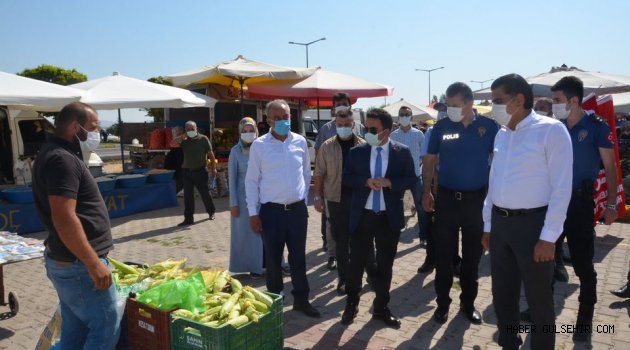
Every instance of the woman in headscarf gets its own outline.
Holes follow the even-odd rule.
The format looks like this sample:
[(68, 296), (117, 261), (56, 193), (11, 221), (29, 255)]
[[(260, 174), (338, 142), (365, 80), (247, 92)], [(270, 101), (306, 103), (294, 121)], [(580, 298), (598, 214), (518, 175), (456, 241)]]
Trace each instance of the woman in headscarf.
[(251, 117), (245, 117), (238, 124), (239, 141), (231, 150), (228, 162), (229, 195), (231, 214), (231, 238), (229, 271), (236, 273), (249, 273), (253, 277), (261, 277), (263, 270), (263, 244), (260, 236), (251, 230), (249, 222), (249, 216), (246, 201), (244, 180), (246, 175), (249, 157), (249, 149), (252, 143), (258, 136), (257, 124)]

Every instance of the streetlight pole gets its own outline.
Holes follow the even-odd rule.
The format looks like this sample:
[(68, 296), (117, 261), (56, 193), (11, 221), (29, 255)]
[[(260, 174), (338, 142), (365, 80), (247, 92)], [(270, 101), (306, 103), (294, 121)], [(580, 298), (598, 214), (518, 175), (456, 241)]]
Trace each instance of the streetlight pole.
[(290, 44), (297, 45), (301, 45), (305, 47), (306, 51), (306, 66), (308, 69), (309, 65), (309, 53), (308, 49), (310, 45), (320, 41), (326, 40), (325, 36), (321, 38), (307, 43), (293, 42), (294, 41), (287, 42)]
[(494, 80), (492, 79), (486, 79), (488, 80), (480, 81), (472, 80), (469, 82), (475, 83), (479, 83), (480, 85), (480, 89), (483, 89), (483, 84), (487, 82)]
[(429, 104), (431, 104), (431, 72), (433, 72), (433, 71), (445, 68), (445, 67), (441, 66), (443, 67), (431, 68), (433, 69), (415, 69), (415, 71), (423, 71), (428, 73), (428, 80), (429, 98)]

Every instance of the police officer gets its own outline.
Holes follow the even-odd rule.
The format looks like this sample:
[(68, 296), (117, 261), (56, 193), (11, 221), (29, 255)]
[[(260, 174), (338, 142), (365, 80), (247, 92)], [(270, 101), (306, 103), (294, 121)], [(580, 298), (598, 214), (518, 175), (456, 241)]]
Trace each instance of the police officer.
[[(463, 83), (457, 82), (450, 85), (446, 92), (448, 118), (438, 121), (432, 131), (427, 154), (424, 159), (423, 174), (424, 185), (423, 204), (426, 211), (435, 211), (434, 235), (436, 267), (436, 275), (435, 284), (438, 306), (433, 316), (434, 320), (441, 324), (446, 322), (451, 301), (449, 294), (453, 281), (453, 245), (457, 243), (458, 230), (462, 230), (462, 260), (460, 278), (461, 290), (460, 301), (460, 309), (473, 324), (481, 324), (481, 314), (475, 309), (474, 304), (478, 289), (478, 266), (482, 253), (481, 239), (483, 232), (482, 209), (488, 183), (489, 161), (493, 148), (494, 139), (499, 127), (493, 120), (475, 115), (473, 108), (473, 97), (471, 88)], [(433, 178), (433, 174), (438, 157), (440, 165), (437, 194), (434, 199), (429, 187)]]
[(566, 76), (552, 86), (553, 114), (565, 124), (570, 134), (573, 150), (573, 189), (562, 234), (566, 236), (574, 270), (580, 281), (579, 306), (576, 325), (578, 332), (573, 333), (573, 340), (578, 341), (590, 341), (594, 305), (596, 301), (596, 274), (593, 263), (594, 249), (594, 200), (594, 184), (600, 169), (600, 162), (604, 165), (608, 195), (603, 216), (604, 223), (609, 226), (617, 217), (617, 189), (618, 183), (612, 134), (608, 125), (593, 114), (585, 113), (581, 105), (584, 91), (582, 80), (573, 76)]

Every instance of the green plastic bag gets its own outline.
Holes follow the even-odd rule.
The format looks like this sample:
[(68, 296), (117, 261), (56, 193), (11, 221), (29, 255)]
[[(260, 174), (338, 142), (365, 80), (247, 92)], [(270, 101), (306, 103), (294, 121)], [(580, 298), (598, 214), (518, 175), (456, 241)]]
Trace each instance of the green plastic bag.
[(184, 280), (171, 280), (143, 292), (137, 300), (143, 303), (149, 305), (161, 310), (168, 310), (176, 308), (185, 309), (197, 313), (203, 313), (206, 309), (203, 304), (205, 296), (205, 284), (201, 273), (197, 272)]

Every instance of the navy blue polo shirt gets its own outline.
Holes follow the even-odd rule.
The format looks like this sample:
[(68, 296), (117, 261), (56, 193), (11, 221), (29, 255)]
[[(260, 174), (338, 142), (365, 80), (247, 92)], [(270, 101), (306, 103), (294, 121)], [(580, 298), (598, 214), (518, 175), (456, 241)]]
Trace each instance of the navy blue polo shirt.
[[(584, 180), (595, 181), (601, 167), (601, 158), (599, 148), (613, 149), (613, 137), (610, 129), (607, 123), (600, 119), (594, 114), (589, 114), (585, 113), (582, 119), (575, 125), (571, 128), (567, 127), (571, 138), (573, 150), (573, 189), (580, 189)], [(567, 125), (567, 120), (563, 120), (563, 124)]]
[(465, 191), (472, 191), (482, 189), (488, 185), (490, 162), (490, 156), (493, 150), (495, 137), (499, 129), (498, 123), (490, 119), (482, 116), (476, 116), (467, 128), (460, 122), (456, 123), (447, 118), (438, 121), (433, 128), (428, 148), (427, 154), (439, 155), (439, 185), (452, 190)]

